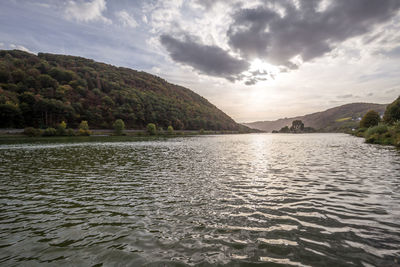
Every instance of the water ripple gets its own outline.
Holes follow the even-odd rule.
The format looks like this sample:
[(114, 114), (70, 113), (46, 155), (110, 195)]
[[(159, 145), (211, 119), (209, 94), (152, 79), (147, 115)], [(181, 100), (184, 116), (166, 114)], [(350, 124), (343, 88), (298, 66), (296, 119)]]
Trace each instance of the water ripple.
[(275, 266), (395, 266), (400, 260), (400, 153), (394, 149), (366, 144), (360, 139), (340, 134), (282, 135), (255, 134), (251, 135), (207, 136), (135, 142), (104, 142), (0, 145), (0, 255), (0, 265), (71, 265), (100, 266), (129, 265), (133, 266), (230, 265), (236, 266), (268, 263)]

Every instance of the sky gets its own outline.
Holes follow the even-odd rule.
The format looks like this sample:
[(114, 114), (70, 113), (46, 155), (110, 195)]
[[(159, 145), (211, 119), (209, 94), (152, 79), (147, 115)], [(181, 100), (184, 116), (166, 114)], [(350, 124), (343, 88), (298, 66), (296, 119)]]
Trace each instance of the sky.
[(0, 49), (19, 49), (34, 53), (43, 52), (81, 56), (114, 65), (145, 71), (161, 77), (172, 83), (184, 86), (203, 96), (238, 122), (269, 120), (306, 114), (353, 102), (390, 103), (400, 95), (400, 0), (185, 0), (36, 0), (1, 0), (0, 5)]

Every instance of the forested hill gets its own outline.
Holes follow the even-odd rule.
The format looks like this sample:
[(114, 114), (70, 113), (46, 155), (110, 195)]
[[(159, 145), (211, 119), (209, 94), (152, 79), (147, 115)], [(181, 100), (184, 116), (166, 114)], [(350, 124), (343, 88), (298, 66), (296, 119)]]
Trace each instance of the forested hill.
[(383, 115), (387, 105), (383, 104), (365, 103), (352, 103), (332, 108), (324, 111), (291, 118), (285, 118), (274, 121), (261, 121), (249, 123), (243, 123), (244, 125), (254, 129), (270, 132), (274, 130), (279, 130), (285, 126), (290, 126), (294, 120), (301, 120), (305, 126), (312, 127), (317, 130), (323, 132), (344, 132), (355, 127), (358, 127), (361, 117), (370, 110), (374, 110)]
[(240, 126), (224, 113), (204, 98), (186, 88), (169, 83), (163, 79), (147, 73), (97, 62), (80, 57), (40, 53), (36, 55), (16, 50), (0, 50), (0, 127), (25, 127), (29, 126), (42, 127), (54, 126), (62, 121), (66, 121), (69, 127), (75, 127), (83, 120), (87, 120), (92, 128), (111, 128), (113, 123), (117, 119), (123, 119), (127, 128), (139, 129), (150, 123), (154, 123), (161, 127), (172, 125), (175, 129), (238, 130)]

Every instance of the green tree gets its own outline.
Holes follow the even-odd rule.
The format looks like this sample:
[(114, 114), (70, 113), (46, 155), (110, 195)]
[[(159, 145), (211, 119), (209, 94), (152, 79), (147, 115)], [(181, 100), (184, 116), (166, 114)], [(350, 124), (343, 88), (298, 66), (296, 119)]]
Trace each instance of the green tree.
[(83, 122), (82, 120), (79, 126), (79, 135), (84, 135), (89, 136), (91, 133), (89, 129), (89, 127), (88, 122), (84, 120)]
[(6, 103), (4, 104), (0, 104), (0, 127), (4, 128), (9, 127), (17, 127), (21, 126), (23, 118), (20, 110), (18, 106), (13, 104), (14, 103)]
[(293, 132), (300, 132), (304, 130), (304, 123), (300, 120), (295, 120), (292, 122), (292, 126), (290, 127), (290, 131)]
[(89, 130), (88, 122), (84, 120), (83, 122), (82, 120), (79, 126), (79, 129), (85, 130)]
[(148, 126), (146, 127), (148, 134), (152, 135), (156, 135), (157, 131), (156, 125), (154, 123), (150, 123), (146, 125)]
[(66, 135), (66, 129), (67, 125), (65, 121), (62, 121), (61, 123), (57, 125), (57, 135), (63, 136)]
[(116, 135), (122, 135), (125, 128), (125, 124), (123, 120), (121, 119), (117, 119), (114, 123), (113, 125), (114, 129)]
[(289, 133), (290, 131), (289, 127), (287, 126), (283, 127), (279, 130), (279, 133)]
[(379, 124), (380, 120), (380, 116), (376, 111), (372, 110), (370, 110), (365, 114), (360, 122), (360, 127), (363, 128), (367, 128), (375, 126)]
[(55, 136), (57, 133), (56, 129), (50, 127), (46, 129), (45, 129), (43, 133), (43, 136)]
[(388, 105), (385, 111), (384, 116), (383, 118), (386, 123), (391, 124), (395, 123), (396, 121), (400, 121), (400, 95), (395, 101)]
[(40, 129), (38, 129), (31, 127), (27, 127), (26, 129), (25, 127), (23, 134), (31, 137), (36, 136), (40, 136), (42, 134)]
[(167, 133), (170, 135), (172, 135), (174, 132), (174, 130), (172, 126), (170, 124), (167, 129)]

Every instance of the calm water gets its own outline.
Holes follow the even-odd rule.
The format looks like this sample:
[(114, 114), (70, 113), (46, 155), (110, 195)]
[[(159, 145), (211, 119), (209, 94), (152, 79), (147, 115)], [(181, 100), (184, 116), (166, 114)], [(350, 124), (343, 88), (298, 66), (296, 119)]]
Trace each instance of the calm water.
[(400, 261), (400, 152), (392, 148), (365, 144), (362, 139), (340, 134), (277, 135), (265, 134), (205, 136), (134, 142), (97, 142), (0, 145), (0, 266), (22, 265), (26, 266), (65, 265), (96, 266), (185, 265), (240, 265), (349, 266), (397, 266)]

